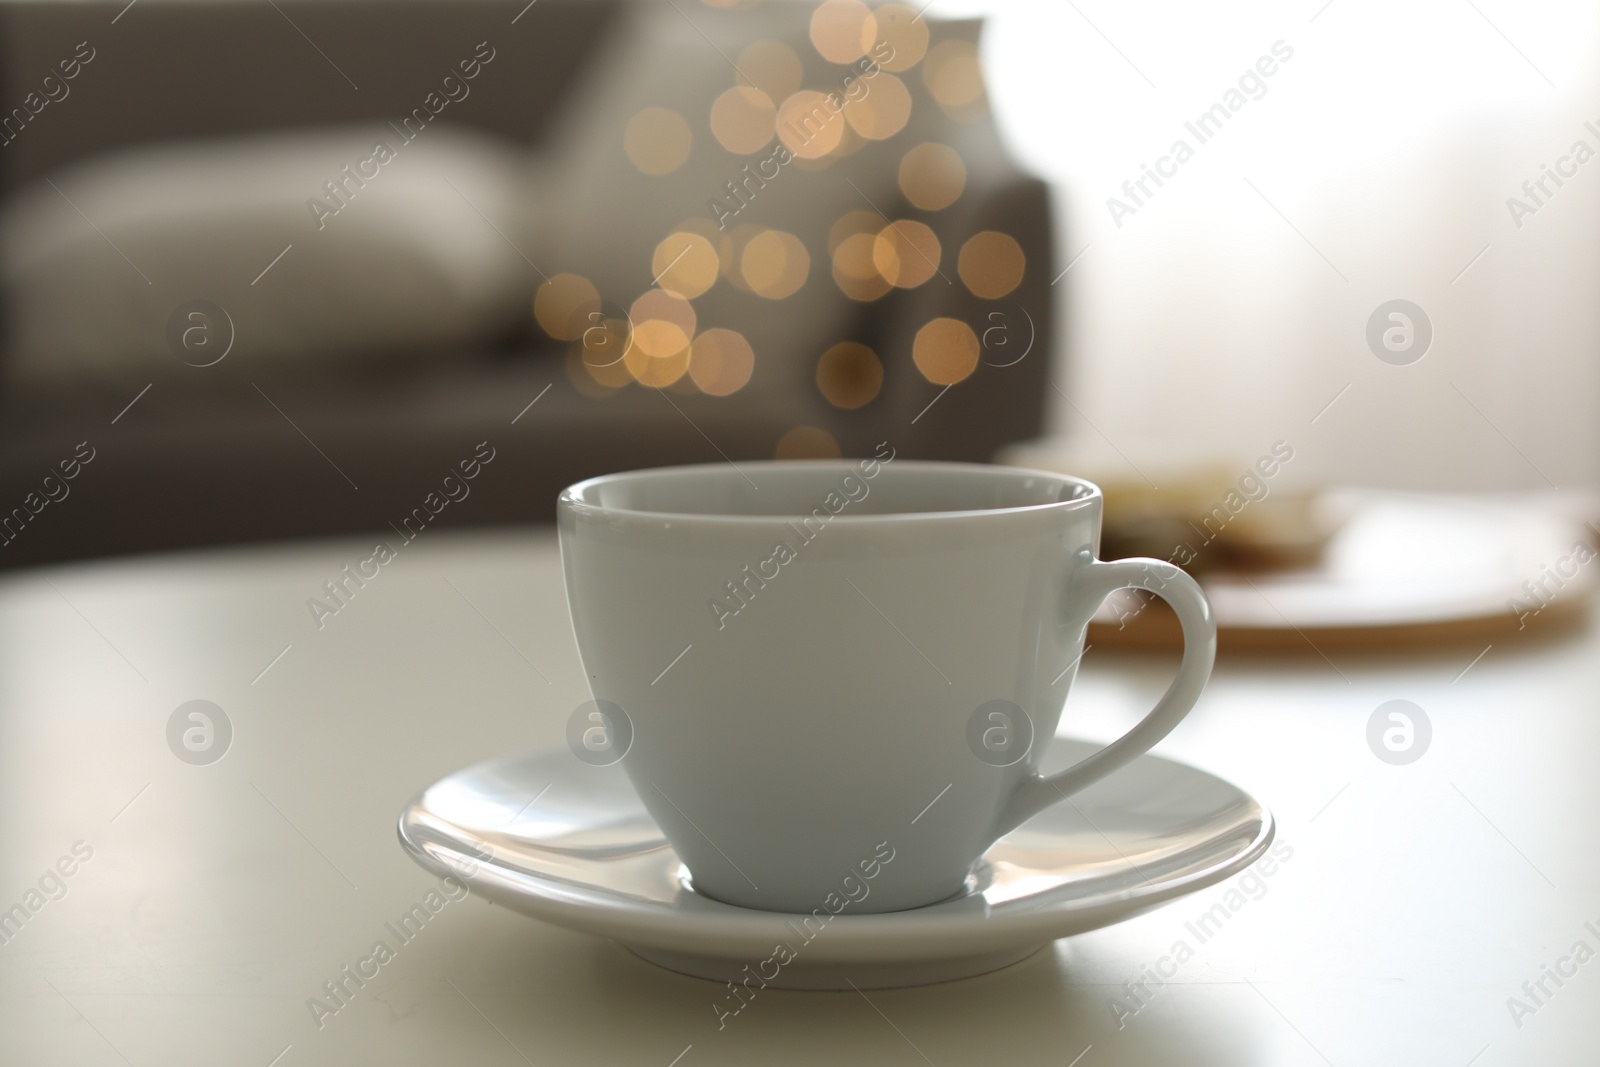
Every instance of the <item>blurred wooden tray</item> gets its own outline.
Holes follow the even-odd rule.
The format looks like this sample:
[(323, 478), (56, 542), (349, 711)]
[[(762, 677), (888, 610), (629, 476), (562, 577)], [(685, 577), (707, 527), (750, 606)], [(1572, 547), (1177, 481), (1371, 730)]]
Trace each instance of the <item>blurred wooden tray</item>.
[[(1487, 643), (1532, 631), (1542, 632), (1584, 620), (1600, 568), (1591, 527), (1578, 519), (1571, 503), (1545, 496), (1410, 494), (1364, 490), (1339, 492), (1339, 504), (1349, 516), (1316, 566), (1300, 570), (1212, 573), (1200, 578), (1217, 616), (1220, 650), (1249, 652), (1371, 650), (1451, 643)], [(1088, 643), (1102, 648), (1179, 648), (1182, 640), (1174, 615), (1161, 602), (1125, 590), (1107, 601), (1090, 625)]]

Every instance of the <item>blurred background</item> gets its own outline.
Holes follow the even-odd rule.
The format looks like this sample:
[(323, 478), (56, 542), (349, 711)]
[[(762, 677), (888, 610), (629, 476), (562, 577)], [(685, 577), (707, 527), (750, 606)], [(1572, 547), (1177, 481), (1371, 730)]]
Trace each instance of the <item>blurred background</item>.
[[(1225, 629), (1265, 642), (1350, 633), (1472, 637), (1582, 599), (1599, 454), (1600, 204), (1599, 13), (1593, 4), (1423, 3), (1398, 11), (1358, 0), (1226, 6), (826, 0), (289, 0), (0, 3), (0, 327), (0, 566), (341, 533), (549, 521), (561, 486), (603, 471), (661, 464), (864, 454), (887, 441), (903, 456), (1026, 463), (1091, 476), (1108, 490), (1107, 554), (1158, 554), (1206, 576)], [(1106, 641), (1129, 638), (1136, 603), (1108, 606)], [(463, 463), (489, 454), (493, 477), (462, 483)]]
[[(1078, 410), (1056, 403), (1052, 425), (1064, 432), (1142, 441), (1158, 426), (1167, 442), (1250, 451), (1274, 436), (1307, 442), (1286, 478), (1428, 489), (1592, 487), (1597, 473), (1597, 207), (1600, 197), (1575, 159), (1561, 168), (1579, 176), (1523, 191), (1583, 143), (1597, 150), (1597, 6), (1584, 3), (1345, 3), (1186, 5), (1039, 4), (999, 1), (969, 7), (991, 13), (984, 52), (996, 115), (1023, 164), (1053, 181), (1067, 239), (1057, 249), (1070, 262), (1063, 375)], [(1184, 127), (1217, 102), (1276, 40), (1294, 49), (1288, 61), (1148, 204), (1116, 224), (1105, 202), (1180, 138), (1195, 139)], [(1363, 334), (1373, 309), (1395, 298), (1423, 307), (1435, 331), (1426, 358), (1400, 372), (1372, 358)], [(1313, 427), (1308, 424), (1347, 383), (1352, 387)], [(1510, 210), (1512, 197), (1538, 214)]]

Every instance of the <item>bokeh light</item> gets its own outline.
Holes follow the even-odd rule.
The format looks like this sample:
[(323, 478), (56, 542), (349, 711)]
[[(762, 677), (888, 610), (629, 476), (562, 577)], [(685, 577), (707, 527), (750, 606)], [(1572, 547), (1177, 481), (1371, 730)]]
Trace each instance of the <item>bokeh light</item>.
[(936, 273), (941, 254), (940, 243), (931, 228), (920, 222), (909, 220), (899, 220), (885, 227), (874, 239), (872, 258), (878, 273), (893, 286), (909, 288), (923, 284)]
[(686, 343), (681, 349), (662, 357), (647, 355), (638, 344), (630, 349), (624, 363), (634, 379), (644, 386), (660, 389), (671, 385), (684, 376), (689, 367), (691, 351)]
[(776, 132), (777, 110), (771, 99), (761, 90), (745, 86), (735, 86), (720, 94), (713, 103), (710, 114), (710, 125), (713, 135), (724, 148), (735, 154), (752, 154), (759, 151), (771, 142)]
[(580, 393), (591, 398), (604, 398), (633, 383), (633, 378), (621, 358), (611, 362), (599, 363), (591, 362), (589, 349), (581, 341), (570, 344), (565, 361), (568, 379)]
[(549, 336), (558, 340), (568, 341), (580, 339), (590, 322), (589, 314), (600, 309), (600, 298), (593, 284), (581, 275), (562, 273), (550, 277), (536, 290), (534, 306), (536, 320)]
[(903, 82), (892, 74), (880, 73), (867, 83), (870, 87), (869, 91), (853, 100), (846, 100), (843, 110), (846, 120), (854, 131), (869, 140), (885, 140), (902, 130), (909, 119), (911, 110), (911, 95)]
[[(892, 72), (903, 72), (915, 66), (925, 55), (929, 38), (927, 22), (920, 11), (900, 3), (888, 3), (873, 11), (873, 22), (863, 26), (863, 47), (865, 52), (876, 60), (883, 54), (890, 54), (888, 59), (878, 61), (882, 69)], [(892, 55), (879, 48), (880, 44), (887, 44), (892, 51)]]
[(624, 135), (624, 148), (629, 159), (640, 171), (652, 175), (665, 175), (678, 169), (687, 160), (692, 142), (692, 135), (687, 122), (675, 111), (662, 107), (647, 107), (627, 122)]
[(826, 0), (813, 11), (810, 24), (810, 38), (815, 48), (824, 59), (837, 64), (848, 64), (860, 59), (877, 36), (876, 22), (870, 9), (860, 0)]
[(875, 235), (884, 225), (883, 219), (876, 212), (864, 210), (853, 210), (847, 212), (834, 222), (830, 228), (827, 246), (830, 255), (836, 252), (840, 244), (850, 237), (859, 234)]
[(633, 380), (624, 365), (625, 356), (632, 346), (631, 323), (619, 314), (594, 314), (590, 323), (573, 349), (578, 351), (595, 380), (608, 387), (619, 387)]
[(657, 245), (652, 258), (652, 271), (660, 288), (680, 297), (693, 298), (701, 295), (713, 285), (718, 277), (720, 262), (716, 250), (708, 238), (699, 234), (680, 230), (670, 234)]
[(952, 148), (943, 144), (929, 142), (918, 145), (907, 152), (901, 161), (899, 169), (899, 184), (902, 192), (913, 206), (927, 211), (941, 210), (955, 201), (963, 192), (966, 180), (966, 168), (959, 154)]
[(749, 382), (754, 368), (754, 353), (749, 343), (742, 334), (729, 329), (716, 328), (705, 331), (692, 341), (689, 371), (692, 380), (702, 392), (715, 396), (726, 396), (736, 392)]
[(748, 85), (762, 92), (772, 101), (785, 100), (800, 89), (803, 79), (803, 65), (796, 52), (785, 43), (768, 39), (761, 39), (750, 44), (739, 53), (735, 64), (739, 75), (739, 84)]
[(988, 299), (998, 299), (1012, 292), (1022, 280), (1025, 266), (1025, 256), (1018, 242), (1009, 235), (993, 231), (983, 231), (971, 237), (962, 247), (958, 257), (958, 272), (963, 282), (974, 295)]
[(689, 302), (674, 294), (661, 289), (653, 289), (636, 299), (628, 312), (633, 325), (632, 349), (654, 358), (665, 358), (687, 350), (696, 327), (696, 314)]
[(809, 274), (810, 258), (802, 242), (793, 234), (776, 230), (767, 230), (754, 237), (744, 248), (741, 256), (740, 270), (745, 282), (754, 293), (768, 299), (784, 299), (800, 289)]
[(718, 243), (718, 253), (724, 278), (738, 291), (748, 293), (752, 292), (743, 275), (740, 267), (744, 250), (753, 239), (765, 232), (765, 228), (749, 223), (742, 223), (723, 233)]
[(929, 92), (947, 113), (956, 119), (971, 119), (984, 112), (984, 86), (976, 47), (970, 42), (958, 40), (945, 40), (934, 46), (928, 53), (922, 71), (924, 83)]
[(823, 396), (836, 407), (847, 410), (855, 410), (872, 401), (879, 394), (883, 379), (882, 363), (870, 347), (856, 342), (842, 342), (829, 348), (819, 359), (816, 374), (816, 383)]
[(941, 317), (930, 321), (917, 332), (913, 345), (913, 360), (918, 369), (929, 382), (938, 385), (952, 385), (968, 377), (978, 366), (980, 348), (977, 337), (967, 324), (958, 320)]
[[(796, 163), (802, 169), (824, 169), (837, 160), (850, 156), (870, 142), (863, 138), (850, 124), (846, 115), (839, 142), (830, 153), (818, 160), (801, 160)], [(840, 99), (842, 109), (849, 106), (842, 95)]]
[(832, 256), (832, 275), (837, 286), (848, 298), (863, 302), (879, 299), (893, 287), (879, 272), (873, 260), (877, 231), (867, 231), (852, 234), (844, 238), (835, 249)]
[(841, 450), (836, 440), (827, 430), (813, 426), (803, 425), (795, 427), (784, 434), (777, 444), (775, 458), (782, 460), (833, 459), (841, 458)]
[(791, 95), (780, 105), (778, 115), (778, 137), (794, 156), (802, 160), (819, 160), (837, 148), (842, 138), (846, 123), (841, 111), (835, 109), (825, 94), (812, 90), (801, 90)]

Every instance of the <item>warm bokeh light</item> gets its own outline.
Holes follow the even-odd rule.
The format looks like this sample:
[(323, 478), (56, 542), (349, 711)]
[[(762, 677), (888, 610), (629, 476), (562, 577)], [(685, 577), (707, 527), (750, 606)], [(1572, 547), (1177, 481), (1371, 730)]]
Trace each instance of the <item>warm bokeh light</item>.
[(739, 75), (739, 83), (759, 90), (773, 101), (786, 99), (800, 89), (803, 79), (803, 65), (795, 51), (783, 42), (763, 38), (748, 45), (738, 55), (735, 65)]
[(594, 285), (584, 277), (574, 274), (557, 274), (548, 278), (536, 291), (534, 305), (535, 317), (546, 333), (554, 339), (568, 341), (580, 339), (590, 322), (589, 314), (600, 309), (600, 299)]
[(689, 372), (693, 381), (703, 393), (715, 396), (726, 396), (736, 392), (749, 382), (754, 366), (754, 353), (749, 343), (742, 334), (729, 329), (715, 328), (704, 332), (692, 342)]
[[(832, 275), (839, 289), (849, 298), (863, 302), (876, 300), (888, 292), (892, 286), (879, 272), (874, 262), (874, 254), (877, 232), (873, 230), (851, 234), (844, 238), (835, 249), (832, 256)], [(880, 226), (882, 221), (873, 216)]]
[(854, 100), (847, 100), (843, 110), (846, 119), (854, 131), (869, 140), (885, 140), (902, 130), (909, 119), (911, 110), (911, 95), (903, 82), (892, 74), (880, 73), (870, 81), (870, 91)]
[(810, 26), (810, 37), (819, 54), (831, 63), (848, 64), (860, 59), (877, 36), (876, 22), (870, 9), (860, 0), (826, 0), (813, 11)]
[(825, 94), (812, 90), (802, 90), (787, 97), (779, 108), (778, 119), (778, 136), (786, 148), (798, 158), (804, 160), (819, 160), (839, 146), (846, 124), (841, 112), (833, 108)]
[(902, 159), (899, 168), (899, 184), (902, 192), (910, 203), (923, 210), (936, 211), (945, 208), (958, 199), (964, 189), (966, 178), (966, 168), (959, 154), (952, 147), (928, 141), (908, 151)]
[(628, 312), (633, 325), (633, 348), (650, 357), (664, 358), (686, 350), (696, 327), (696, 313), (687, 300), (661, 289), (654, 289), (636, 299)]
[(710, 125), (713, 135), (724, 148), (736, 154), (751, 154), (759, 151), (771, 142), (776, 132), (777, 108), (765, 92), (745, 86), (735, 86), (720, 94), (713, 103), (710, 114)]
[(642, 172), (652, 175), (665, 175), (678, 169), (688, 159), (692, 138), (688, 124), (676, 111), (662, 107), (648, 107), (629, 120), (624, 133), (624, 147), (630, 161)]
[(919, 221), (899, 220), (885, 227), (875, 238), (872, 255), (873, 263), (880, 275), (893, 286), (909, 288), (923, 284), (936, 273), (941, 254), (940, 243), (931, 228)]
[(836, 407), (848, 410), (858, 409), (874, 399), (880, 391), (883, 379), (883, 368), (880, 360), (871, 348), (863, 344), (852, 342), (842, 342), (829, 348), (819, 359), (816, 374), (816, 383), (823, 396)]
[(566, 371), (570, 382), (581, 394), (593, 398), (603, 398), (632, 383), (634, 379), (621, 359), (603, 365), (590, 362), (590, 352), (582, 342), (570, 345), (565, 359)]
[(977, 50), (969, 41), (946, 40), (933, 47), (928, 53), (922, 72), (924, 83), (930, 93), (947, 113), (958, 119), (970, 118), (982, 112), (984, 90)]
[(968, 377), (978, 366), (980, 347), (977, 337), (967, 324), (958, 320), (940, 317), (930, 321), (917, 332), (913, 345), (913, 360), (918, 369), (929, 382), (938, 385), (952, 385)]
[(837, 442), (829, 432), (822, 428), (802, 425), (794, 427), (780, 438), (775, 451), (775, 458), (782, 460), (830, 459), (840, 458), (842, 452)]
[(652, 258), (652, 271), (659, 287), (685, 299), (702, 295), (714, 284), (718, 276), (720, 264), (716, 250), (708, 238), (697, 233), (678, 231), (669, 235), (657, 245)]
[(698, 214), (685, 219), (672, 229), (677, 232), (696, 234), (707, 239), (713, 246), (720, 260), (723, 254), (719, 242), (726, 237), (727, 231), (722, 229), (708, 215)]
[(634, 379), (644, 386), (660, 389), (671, 385), (685, 375), (689, 368), (691, 351), (690, 346), (686, 344), (681, 348), (662, 357), (648, 355), (637, 345), (630, 349), (624, 363)]
[[(737, 275), (737, 256), (732, 234), (739, 232), (739, 228), (724, 230), (706, 215), (696, 215), (685, 219), (674, 227), (674, 232), (692, 234), (705, 238), (717, 256), (719, 275), (744, 292), (742, 280)], [(760, 231), (758, 227), (746, 226), (752, 233)]]
[(624, 357), (632, 345), (631, 324), (618, 314), (606, 315), (591, 313), (590, 321), (575, 348), (592, 372), (595, 380), (609, 387), (625, 385), (631, 378), (623, 364)]
[(749, 223), (741, 223), (723, 233), (718, 241), (717, 248), (723, 276), (736, 290), (748, 293), (752, 291), (740, 270), (744, 249), (754, 238), (765, 232), (765, 228)]
[(745, 246), (741, 258), (741, 274), (752, 291), (768, 299), (782, 299), (794, 294), (805, 282), (809, 272), (810, 258), (802, 242), (793, 234), (776, 230), (766, 230), (755, 237)]
[(879, 63), (882, 69), (893, 72), (902, 72), (915, 66), (926, 53), (929, 37), (927, 22), (920, 11), (900, 3), (888, 3), (873, 11), (873, 22), (863, 26), (863, 49), (875, 59), (884, 52), (876, 46), (884, 42), (893, 50), (889, 58)]
[(1012, 292), (1022, 280), (1025, 266), (1025, 256), (1018, 242), (1009, 235), (993, 231), (982, 231), (969, 239), (961, 248), (958, 259), (958, 271), (962, 280), (974, 295), (988, 299), (998, 299)]
[(827, 246), (830, 255), (835, 253), (840, 245), (849, 237), (859, 234), (875, 235), (884, 225), (884, 220), (876, 212), (864, 210), (853, 210), (847, 212), (832, 224), (829, 231)]

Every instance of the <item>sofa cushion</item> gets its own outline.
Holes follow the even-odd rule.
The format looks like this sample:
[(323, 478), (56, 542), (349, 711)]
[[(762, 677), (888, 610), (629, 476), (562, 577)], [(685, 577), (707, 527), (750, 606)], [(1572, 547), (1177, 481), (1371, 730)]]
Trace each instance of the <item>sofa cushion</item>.
[(206, 363), (220, 357), (283, 364), (347, 364), (433, 350), (457, 350), (504, 337), (525, 322), (534, 273), (524, 254), (530, 228), (526, 167), (518, 147), (489, 135), (421, 123), (368, 125), (165, 144), (107, 154), (45, 179), (11, 200), (0, 219), (0, 279), (8, 296), (7, 377), (12, 385), (62, 386)]

